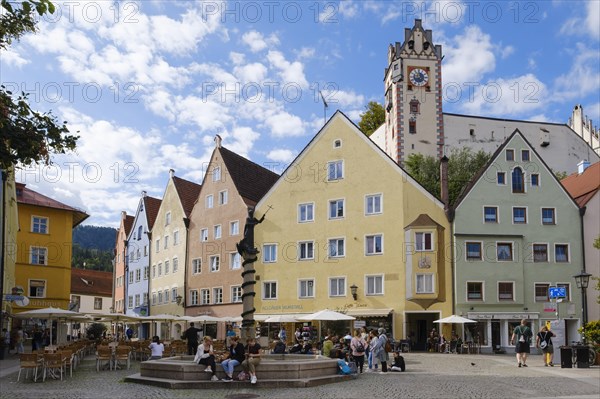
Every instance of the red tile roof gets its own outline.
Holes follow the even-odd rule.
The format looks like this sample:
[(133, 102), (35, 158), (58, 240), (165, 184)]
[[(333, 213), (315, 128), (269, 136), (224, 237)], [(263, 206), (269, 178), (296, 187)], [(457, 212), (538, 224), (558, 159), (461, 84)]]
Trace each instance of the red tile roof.
[(162, 201), (156, 198), (148, 196), (145, 196), (143, 200), (144, 202), (144, 206), (146, 213), (148, 221), (148, 230), (152, 230), (154, 224)]
[(126, 215), (126, 217), (123, 224), (124, 224), (125, 234), (127, 237), (130, 233), (135, 219), (135, 217), (130, 215)]
[(185, 213), (186, 217), (189, 218), (194, 205), (200, 193), (201, 185), (178, 177), (173, 175), (173, 181)]
[(26, 187), (26, 184), (16, 182), (17, 200), (18, 203), (50, 208), (56, 209), (60, 209), (73, 212), (73, 226), (74, 228), (90, 216), (83, 211), (62, 203), (44, 195), (30, 189)]
[(239, 155), (221, 146), (219, 150), (226, 168), (234, 183), (238, 192), (246, 204), (252, 206), (256, 204), (278, 180), (279, 175)]
[(580, 207), (585, 206), (590, 199), (597, 193), (600, 188), (600, 162), (597, 162), (590, 166), (581, 174), (575, 173), (561, 180), (562, 184), (569, 193), (575, 200)]
[(82, 295), (94, 295), (106, 297), (112, 297), (112, 291), (113, 273), (102, 271), (81, 269), (71, 268), (71, 294)]

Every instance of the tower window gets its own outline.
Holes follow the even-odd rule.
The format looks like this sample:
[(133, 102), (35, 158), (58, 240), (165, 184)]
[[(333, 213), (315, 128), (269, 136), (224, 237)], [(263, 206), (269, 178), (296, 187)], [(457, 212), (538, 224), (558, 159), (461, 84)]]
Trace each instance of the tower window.
[(410, 122), (409, 120), (409, 133), (411, 134), (415, 134), (417, 133), (416, 128), (416, 121), (411, 120)]
[(418, 114), (420, 111), (420, 104), (418, 100), (412, 100), (410, 103), (410, 113), (414, 114)]

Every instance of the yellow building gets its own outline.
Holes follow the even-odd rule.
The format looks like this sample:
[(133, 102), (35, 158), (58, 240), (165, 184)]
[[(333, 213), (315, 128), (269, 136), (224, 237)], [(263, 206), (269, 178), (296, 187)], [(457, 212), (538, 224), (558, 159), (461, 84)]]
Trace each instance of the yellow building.
[[(370, 140), (339, 110), (304, 149), (257, 205), (255, 217), (260, 217), (269, 210), (265, 220), (255, 228), (256, 246), (262, 252), (256, 264), (256, 320), (263, 320), (267, 315), (284, 314), (305, 314), (328, 308), (357, 317), (353, 327), (364, 326), (368, 328), (385, 327), (396, 340), (410, 335), (416, 344), (424, 345), (428, 331), (437, 326), (433, 321), (452, 314), (450, 230), (443, 203), (431, 195)], [(350, 326), (333, 324), (338, 333)]]
[(89, 216), (84, 212), (45, 196), (30, 189), (21, 183), (17, 183), (16, 188), (19, 230), (17, 234), (16, 285), (21, 288), (29, 303), (17, 309), (13, 308), (15, 312), (51, 307), (67, 309), (70, 301), (71, 278), (72, 230)]

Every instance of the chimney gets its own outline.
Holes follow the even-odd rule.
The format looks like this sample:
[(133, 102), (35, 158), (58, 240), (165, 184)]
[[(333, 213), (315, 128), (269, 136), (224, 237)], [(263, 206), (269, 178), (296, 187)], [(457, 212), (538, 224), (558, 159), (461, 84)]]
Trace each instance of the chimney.
[(148, 193), (144, 190), (141, 192), (142, 198), (145, 198), (147, 194)]
[(221, 148), (221, 144), (222, 140), (221, 136), (217, 134), (214, 139), (215, 143), (215, 147), (217, 148)]
[(173, 169), (169, 169), (169, 175), (171, 179), (173, 178), (175, 174), (175, 170)]
[(127, 215), (126, 212), (127, 211), (122, 211), (121, 214), (121, 219), (124, 220), (125, 220)]
[(580, 175), (590, 166), (590, 162), (586, 160), (582, 160), (577, 164), (578, 170), (578, 174)]

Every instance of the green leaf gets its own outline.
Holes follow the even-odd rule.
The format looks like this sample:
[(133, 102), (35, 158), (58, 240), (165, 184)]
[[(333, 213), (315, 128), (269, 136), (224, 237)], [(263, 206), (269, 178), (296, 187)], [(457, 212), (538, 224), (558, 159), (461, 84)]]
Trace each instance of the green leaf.
[(4, 0), (2, 2), (2, 7), (6, 9), (6, 10), (12, 14), (13, 13), (14, 13), (13, 9), (11, 5), (8, 1)]
[(52, 2), (48, 2), (48, 11), (50, 14), (54, 14), (55, 10), (55, 7), (53, 3)]
[(27, 1), (23, 1), (22, 4), (23, 11), (27, 14), (29, 14), (31, 11), (31, 4)]

